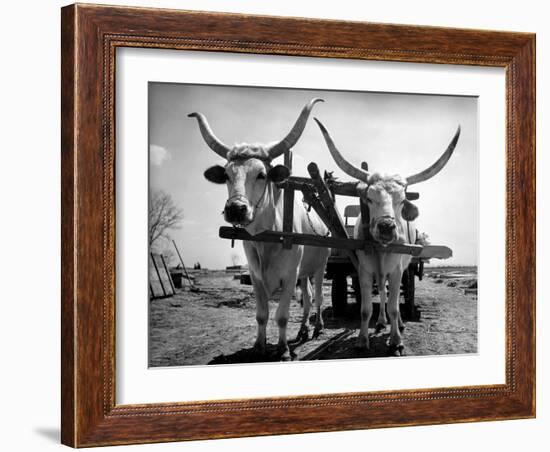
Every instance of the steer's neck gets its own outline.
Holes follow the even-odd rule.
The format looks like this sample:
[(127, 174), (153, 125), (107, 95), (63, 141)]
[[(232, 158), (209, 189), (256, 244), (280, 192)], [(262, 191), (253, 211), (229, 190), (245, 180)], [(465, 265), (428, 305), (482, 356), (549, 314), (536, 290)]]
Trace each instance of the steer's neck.
[(401, 217), (398, 217), (396, 220), (397, 223), (399, 242), (403, 243), (414, 244), (416, 239), (416, 229), (413, 221), (408, 222)]
[(282, 227), (282, 198), (281, 194), (282, 190), (276, 187), (274, 183), (269, 182), (262, 202), (257, 207), (254, 216), (254, 221), (244, 228), (251, 235), (256, 235), (267, 230), (280, 230)]

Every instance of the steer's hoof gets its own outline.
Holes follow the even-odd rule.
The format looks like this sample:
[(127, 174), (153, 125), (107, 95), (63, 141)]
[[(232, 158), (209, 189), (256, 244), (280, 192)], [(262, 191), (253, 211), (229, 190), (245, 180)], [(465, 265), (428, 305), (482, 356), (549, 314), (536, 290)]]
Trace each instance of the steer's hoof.
[(283, 343), (279, 343), (277, 348), (280, 361), (291, 361), (292, 359), (292, 355), (287, 343), (285, 342)]
[(404, 347), (401, 343), (400, 345), (390, 345), (389, 348), (389, 355), (397, 357), (404, 356)]
[(266, 343), (256, 342), (253, 347), (253, 353), (259, 356), (264, 356), (266, 353)]
[(281, 354), (280, 361), (285, 362), (292, 361), (292, 357), (290, 352), (291, 351), (287, 350)]
[(298, 333), (294, 342), (301, 343), (306, 342), (309, 338), (309, 329), (306, 325), (302, 325)]
[(356, 342), (355, 346), (358, 350), (362, 351), (366, 351), (369, 350), (369, 341), (367, 337), (363, 336), (358, 336)]
[(382, 323), (377, 323), (375, 327), (375, 334), (378, 334), (386, 329), (386, 325)]
[(318, 338), (321, 334), (323, 330), (323, 327), (321, 326), (316, 326), (314, 329), (314, 331), (312, 337), (314, 339)]

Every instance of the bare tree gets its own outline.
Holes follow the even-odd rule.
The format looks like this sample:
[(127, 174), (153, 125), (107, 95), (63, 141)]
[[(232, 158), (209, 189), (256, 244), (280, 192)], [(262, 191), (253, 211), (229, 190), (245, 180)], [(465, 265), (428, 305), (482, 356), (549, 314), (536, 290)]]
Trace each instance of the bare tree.
[(172, 199), (171, 195), (161, 190), (155, 190), (151, 192), (149, 208), (149, 246), (152, 247), (159, 238), (168, 238), (167, 232), (171, 229), (176, 229), (180, 227), (180, 223), (183, 218), (183, 210), (176, 205)]

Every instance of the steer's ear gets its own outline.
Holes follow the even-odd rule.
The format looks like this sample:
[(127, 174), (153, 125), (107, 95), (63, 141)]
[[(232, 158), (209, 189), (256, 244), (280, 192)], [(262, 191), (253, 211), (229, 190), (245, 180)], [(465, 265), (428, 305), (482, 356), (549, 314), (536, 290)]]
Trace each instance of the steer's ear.
[(218, 184), (222, 184), (226, 183), (227, 179), (227, 175), (225, 171), (225, 168), (219, 165), (215, 165), (207, 169), (204, 173), (204, 177), (210, 182)]
[(411, 202), (407, 200), (405, 200), (403, 205), (402, 214), (403, 219), (407, 221), (413, 221), (418, 217), (419, 213), (419, 211), (416, 205), (415, 205)]
[(290, 175), (290, 171), (286, 166), (282, 165), (276, 165), (276, 166), (270, 169), (267, 174), (269, 179), (273, 182), (278, 183), (282, 182), (287, 179)]

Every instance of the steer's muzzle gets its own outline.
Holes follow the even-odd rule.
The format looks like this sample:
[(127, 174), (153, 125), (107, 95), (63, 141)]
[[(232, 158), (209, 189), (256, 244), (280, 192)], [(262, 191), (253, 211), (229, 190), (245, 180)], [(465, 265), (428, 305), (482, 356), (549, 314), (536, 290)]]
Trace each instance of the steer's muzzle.
[(373, 237), (379, 242), (384, 245), (387, 245), (398, 239), (397, 230), (397, 226), (394, 217), (383, 217), (378, 219), (374, 223), (374, 227), (372, 233)]
[(252, 211), (250, 207), (247, 203), (239, 201), (232, 201), (234, 202), (227, 203), (224, 210), (224, 217), (226, 221), (234, 225), (246, 226), (251, 223), (252, 219)]

